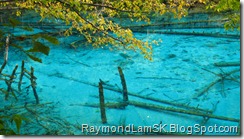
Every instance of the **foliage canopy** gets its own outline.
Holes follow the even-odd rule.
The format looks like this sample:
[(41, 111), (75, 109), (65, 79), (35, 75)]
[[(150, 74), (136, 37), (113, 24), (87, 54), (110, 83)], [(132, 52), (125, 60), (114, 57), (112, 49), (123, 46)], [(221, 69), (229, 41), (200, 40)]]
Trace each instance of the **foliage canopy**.
[[(187, 15), (188, 9), (191, 7), (196, 7), (199, 5), (205, 5), (207, 9), (211, 9), (218, 12), (231, 11), (240, 11), (240, 2), (237, 0), (213, 0), (215, 1), (207, 0), (68, 0), (70, 1), (62, 0), (26, 0), (22, 1), (16, 0), (5, 0), (4, 2), (0, 2), (0, 7), (12, 7), (17, 9), (16, 14), (20, 17), (23, 10), (33, 10), (40, 14), (42, 20), (49, 18), (53, 19), (54, 18), (63, 21), (69, 28), (63, 33), (67, 36), (72, 34), (74, 30), (79, 32), (90, 43), (95, 47), (105, 46), (109, 45), (116, 49), (122, 49), (138, 51), (147, 59), (152, 60), (152, 42), (145, 41), (145, 42), (135, 38), (132, 31), (128, 28), (123, 28), (117, 23), (112, 20), (113, 18), (128, 17), (132, 20), (150, 22), (150, 16), (155, 15), (162, 15), (166, 13), (173, 13), (175, 17), (180, 18)], [(240, 15), (235, 12), (230, 20), (226, 23), (225, 27), (231, 29), (238, 25), (240, 20)]]

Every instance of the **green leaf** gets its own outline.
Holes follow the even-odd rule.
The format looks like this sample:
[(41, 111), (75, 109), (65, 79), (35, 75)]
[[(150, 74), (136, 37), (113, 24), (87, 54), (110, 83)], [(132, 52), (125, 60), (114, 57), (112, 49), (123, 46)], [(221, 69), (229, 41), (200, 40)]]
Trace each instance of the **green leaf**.
[(33, 28), (26, 26), (27, 27), (23, 27), (21, 28), (27, 31), (33, 31)]
[(5, 135), (16, 135), (16, 133), (12, 130), (8, 131), (4, 131), (6, 132)]
[(33, 48), (32, 48), (26, 51), (29, 52), (40, 52), (46, 55), (48, 55), (49, 54), (50, 48), (39, 42), (35, 41), (33, 42), (33, 46), (34, 44)]
[(55, 45), (58, 45), (59, 43), (58, 39), (52, 36), (50, 36), (46, 34), (37, 34), (33, 36), (33, 40), (34, 39), (42, 38)]
[(4, 43), (2, 42), (0, 42), (0, 50), (3, 46), (4, 48)]
[(58, 39), (54, 37), (47, 35), (42, 35), (42, 38), (46, 39), (46, 40), (55, 45), (58, 45), (59, 43)]
[(22, 117), (19, 115), (14, 115), (13, 118), (14, 122), (15, 122), (18, 133), (20, 133), (20, 128), (22, 121)]
[(9, 93), (8, 91), (2, 88), (0, 88), (0, 91), (6, 95), (10, 94)]
[(23, 50), (23, 47), (15, 44), (11, 44), (11, 46), (19, 49)]
[(1, 122), (0, 125), (0, 130), (4, 129), (4, 126)]
[(28, 57), (37, 62), (42, 63), (42, 60), (41, 59), (27, 53)]
[(13, 18), (9, 18), (9, 20), (10, 24), (14, 27), (20, 24), (21, 24), (21, 22)]
[(4, 35), (4, 33), (1, 29), (0, 31), (0, 37), (1, 39)]

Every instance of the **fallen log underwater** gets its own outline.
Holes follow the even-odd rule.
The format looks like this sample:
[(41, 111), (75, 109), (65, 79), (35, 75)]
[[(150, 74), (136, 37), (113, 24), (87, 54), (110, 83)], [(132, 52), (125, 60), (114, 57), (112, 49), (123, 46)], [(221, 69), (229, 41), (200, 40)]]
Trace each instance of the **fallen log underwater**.
[[(189, 106), (184, 104), (172, 102), (164, 100), (161, 100), (159, 99), (146, 96), (142, 96), (138, 94), (134, 93), (128, 92), (128, 96), (129, 95), (141, 98), (148, 100), (150, 100), (167, 104), (177, 107), (182, 107), (177, 109), (172, 107), (166, 107), (158, 105), (145, 103), (133, 101), (128, 101), (128, 103), (127, 104), (152, 110), (159, 111), (166, 111), (180, 113), (191, 115), (206, 117), (216, 119), (229, 121), (236, 122), (240, 122), (240, 120), (238, 119), (221, 116), (214, 115), (208, 113), (212, 113), (212, 111), (194, 107)], [(121, 102), (117, 103), (105, 103), (105, 107), (110, 108), (120, 109), (124, 109), (126, 104), (124, 103), (119, 103)], [(58, 77), (63, 78), (71, 80), (78, 82), (96, 87), (99, 85), (91, 83), (72, 78), (70, 77), (60, 76)], [(71, 104), (71, 106), (76, 106), (74, 105), (82, 106), (95, 107), (99, 108), (99, 104), (89, 104), (85, 103), (87, 104)], [(117, 89), (110, 87), (105, 86), (104, 89), (105, 89), (121, 93), (122, 91), (121, 89)]]
[[(206, 113), (198, 111), (191, 110), (187, 110), (179, 108), (167, 107), (159, 105), (146, 103), (142, 102), (132, 101), (128, 101), (128, 103), (126, 104), (122, 102), (114, 103), (105, 103), (105, 107), (107, 108), (120, 109), (124, 109), (127, 104), (138, 107), (151, 110), (156, 111), (162, 112), (163, 111), (179, 113), (184, 114), (190, 115), (199, 116), (206, 118), (211, 118), (215, 119), (228, 121), (235, 122), (240, 122), (240, 119), (233, 118), (222, 116), (218, 116), (211, 113), (213, 112), (208, 113), (207, 111)], [(86, 104), (70, 104), (70, 106), (84, 106), (98, 108), (101, 106), (98, 104), (90, 104), (84, 103)]]
[[(171, 105), (177, 107), (181, 107), (187, 109), (195, 110), (197, 111), (210, 112), (210, 110), (203, 109), (201, 108), (197, 108), (192, 106), (186, 105), (182, 103), (178, 103), (170, 101), (164, 100), (157, 98), (155, 98), (147, 96), (143, 96), (136, 93), (128, 92), (128, 95), (136, 97), (143, 99), (149, 100), (165, 104)], [(98, 87), (98, 85), (94, 83), (92, 83), (85, 81), (79, 80), (71, 77), (67, 77), (63, 75), (57, 74), (59, 75), (47, 75), (49, 76), (53, 76), (66, 79), (70, 80), (84, 84), (96, 87)], [(122, 89), (120, 89), (112, 87), (112, 85), (108, 85), (110, 86), (105, 86), (103, 87), (104, 89), (116, 92), (122, 94)]]
[(212, 33), (196, 32), (192, 31), (194, 32), (185, 32), (175, 31), (171, 31), (155, 30), (143, 30), (139, 29), (141, 30), (133, 30), (133, 32), (143, 33), (158, 34), (162, 34), (177, 35), (188, 35), (199, 36), (212, 37), (223, 38), (227, 38), (240, 39), (240, 35), (238, 34), (228, 34)]

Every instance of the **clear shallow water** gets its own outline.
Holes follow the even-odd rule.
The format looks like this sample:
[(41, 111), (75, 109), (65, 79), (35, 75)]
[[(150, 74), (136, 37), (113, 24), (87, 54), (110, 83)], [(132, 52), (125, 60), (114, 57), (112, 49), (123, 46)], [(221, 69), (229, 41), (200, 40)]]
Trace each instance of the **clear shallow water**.
[[(167, 131), (171, 134), (190, 134), (191, 128), (195, 129), (194, 135), (200, 135), (201, 132), (197, 130), (198, 125), (204, 127), (211, 128), (203, 135), (236, 135), (237, 133), (214, 131), (212, 128), (223, 126), (227, 128), (231, 126), (239, 126), (238, 122), (213, 118), (206, 119), (206, 117), (193, 114), (185, 114), (189, 111), (193, 111), (199, 114), (198, 109), (214, 110), (210, 113), (205, 114), (221, 117), (240, 119), (240, 72), (231, 74), (232, 80), (225, 79), (220, 81), (209, 88), (209, 90), (199, 95), (199, 92), (227, 73), (240, 68), (239, 66), (217, 67), (213, 63), (224, 62), (233, 62), (240, 61), (240, 39), (208, 37), (188, 35), (174, 35), (135, 33), (136, 37), (145, 40), (153, 40), (161, 39), (164, 41), (159, 45), (153, 47), (154, 52), (153, 61), (145, 60), (140, 54), (126, 51), (111, 51), (106, 48), (95, 49), (89, 47), (85, 47), (74, 49), (68, 45), (78, 38), (75, 35), (68, 38), (59, 38), (60, 46), (51, 46), (51, 50), (49, 56), (40, 56), (44, 62), (41, 64), (28, 59), (24, 54), (13, 49), (10, 49), (9, 60), (7, 66), (4, 70), (4, 73), (11, 73), (13, 68), (16, 64), (21, 65), (21, 59), (26, 60), (26, 69), (30, 70), (30, 66), (35, 67), (35, 75), (37, 78), (37, 90), (41, 103), (46, 105), (42, 107), (34, 108), (38, 116), (34, 116), (39, 123), (34, 121), (23, 123), (21, 131), (22, 134), (58, 134), (85, 135), (90, 133), (82, 132), (82, 124), (86, 124), (90, 126), (126, 126), (135, 125), (135, 127), (146, 126), (152, 126), (156, 124), (166, 125), (161, 133)], [(98, 91), (98, 86), (99, 79), (105, 82), (104, 87), (111, 88), (114, 90), (122, 89), (120, 78), (117, 69), (119, 65), (122, 68), (124, 73), (129, 94), (129, 101), (135, 101), (146, 105), (148, 104), (180, 110), (180, 112), (165, 111), (138, 107), (134, 105), (129, 105), (124, 109), (120, 109), (106, 108), (107, 124), (101, 124), (100, 111), (99, 107), (89, 107), (83, 105), (99, 104)], [(22, 106), (27, 103), (30, 105), (35, 103), (31, 88), (29, 86), (29, 80), (24, 78), (23, 92), (19, 94), (20, 100), (13, 105)], [(115, 91), (104, 89), (105, 102), (114, 103), (122, 102), (122, 95)], [(18, 109), (18, 111), (27, 117), (34, 118), (24, 109)], [(150, 98), (155, 98), (172, 103), (167, 104), (150, 100)], [(127, 133), (116, 133), (119, 134), (146, 134), (141, 132), (135, 133), (132, 129)], [(180, 107), (171, 104), (181, 104), (187, 106), (187, 108)], [(5, 106), (10, 105), (10, 102), (2, 100)], [(134, 94), (145, 97), (144, 99), (135, 96)], [(183, 129), (175, 130), (177, 125)], [(19, 32), (17, 28), (16, 32), (21, 34), (26, 32)], [(194, 110), (188, 109), (194, 106)], [(1, 83), (1, 87), (5, 86)], [(45, 104), (50, 102), (53, 104)]]

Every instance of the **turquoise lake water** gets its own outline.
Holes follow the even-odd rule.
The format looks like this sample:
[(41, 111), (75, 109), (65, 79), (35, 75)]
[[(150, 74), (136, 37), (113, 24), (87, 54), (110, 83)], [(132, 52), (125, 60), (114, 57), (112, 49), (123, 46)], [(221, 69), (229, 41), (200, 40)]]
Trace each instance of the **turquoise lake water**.
[[(35, 62), (29, 58), (22, 52), (10, 46), (8, 62), (2, 73), (11, 74), (15, 65), (19, 65), (16, 74), (16, 81), (11, 86), (17, 90), (18, 79), (21, 69), (21, 61), (25, 59), (25, 66), (26, 70), (30, 71), (30, 66), (34, 67), (34, 73), (36, 77), (36, 88), (40, 101), (40, 105), (35, 106), (35, 100), (29, 79), (24, 76), (21, 93), (16, 91), (18, 102), (11, 95), (9, 100), (4, 100), (4, 94), (1, 92), (1, 105), (6, 107), (9, 106), (23, 107), (10, 110), (5, 110), (5, 115), (19, 114), (32, 120), (22, 122), (20, 134), (35, 135), (43, 135), (47, 134), (54, 135), (123, 135), (168, 134), (185, 135), (183, 134), (204, 135), (238, 135), (236, 130), (240, 125), (240, 66), (236, 65), (232, 66), (218, 66), (219, 63), (240, 63), (240, 44), (239, 31), (226, 31), (222, 28), (201, 29), (197, 28), (189, 29), (171, 29), (175, 32), (186, 32), (222, 34), (222, 37), (212, 35), (208, 36), (189, 34), (168, 34), (154, 33), (155, 30), (166, 31), (170, 29), (149, 29), (148, 32), (135, 32), (134, 35), (138, 38), (144, 41), (161, 39), (163, 43), (153, 46), (153, 61), (146, 60), (139, 53), (123, 50), (110, 50), (107, 48), (100, 48), (96, 49), (89, 46), (76, 45), (82, 46), (75, 49), (71, 48), (70, 44), (75, 41), (79, 40), (79, 36), (74, 35), (69, 37), (63, 37), (57, 36), (60, 43), (59, 46), (55, 46), (43, 40), (41, 42), (51, 47), (49, 56), (37, 55), (42, 59), (42, 63)], [(128, 93), (129, 105), (124, 108), (107, 107), (106, 111), (107, 123), (102, 124), (99, 105), (99, 97), (98, 84), (101, 79), (103, 82), (105, 103), (114, 104), (123, 102), (122, 87), (118, 67), (122, 68), (126, 81)], [(40, 28), (34, 28), (33, 32), (24, 31), (16, 27), (13, 34), (16, 36), (45, 32)], [(92, 131), (92, 126), (111, 129), (109, 133), (96, 129)], [(0, 88), (7, 88), (5, 82), (1, 79)], [(31, 42), (23, 42), (24, 47), (29, 47)], [(144, 130), (145, 127), (153, 129), (150, 133)], [(123, 133), (122, 128), (115, 130), (119, 127), (126, 127)], [(236, 36), (232, 37), (227, 36), (232, 34)], [(16, 126), (10, 126), (16, 130)], [(3, 64), (3, 57), (0, 61)]]

